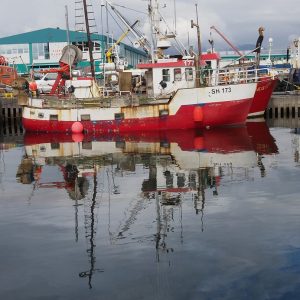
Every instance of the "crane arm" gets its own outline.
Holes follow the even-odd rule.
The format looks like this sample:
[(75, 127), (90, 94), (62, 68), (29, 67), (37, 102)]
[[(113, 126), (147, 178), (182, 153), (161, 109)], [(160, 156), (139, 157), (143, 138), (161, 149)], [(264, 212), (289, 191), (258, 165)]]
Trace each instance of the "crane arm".
[(243, 56), (243, 54), (228, 40), (225, 35), (220, 32), (215, 26), (211, 26), (210, 29), (212, 29), (216, 31), (224, 40), (239, 56)]
[(124, 38), (129, 34), (131, 30), (139, 21), (138, 20), (130, 27), (132, 28), (128, 28), (120, 37), (107, 51), (106, 54), (106, 56), (108, 63), (111, 63), (112, 61), (111, 57), (113, 49), (118, 45), (119, 45)]
[(106, 2), (110, 7), (112, 10), (118, 17), (122, 22), (130, 31), (137, 39), (136, 43), (134, 44), (137, 46), (139, 46), (143, 48), (145, 52), (150, 53), (151, 51), (151, 47), (148, 40), (147, 40), (145, 36), (141, 35), (141, 33), (137, 32), (137, 30), (132, 27), (134, 26), (130, 26), (128, 22), (122, 15), (114, 6), (110, 1), (106, 0)]

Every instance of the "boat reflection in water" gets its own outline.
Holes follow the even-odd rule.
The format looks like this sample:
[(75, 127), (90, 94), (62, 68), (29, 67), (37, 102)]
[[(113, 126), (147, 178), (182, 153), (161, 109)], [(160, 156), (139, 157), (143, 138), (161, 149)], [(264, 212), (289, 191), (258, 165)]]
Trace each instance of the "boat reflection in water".
[[(205, 205), (206, 193), (211, 193), (213, 197), (219, 195), (218, 187), (224, 182), (247, 179), (252, 169), (259, 167), (261, 176), (266, 176), (261, 157), (265, 155), (276, 154), (278, 150), (274, 140), (264, 122), (252, 122), (243, 127), (226, 128), (198, 131), (191, 130), (183, 131), (150, 132), (132, 135), (118, 135), (114, 134), (98, 136), (68, 135), (40, 135), (26, 134), (24, 140), (26, 153), (17, 173), (18, 180), (23, 183), (33, 183), (35, 189), (40, 188), (54, 188), (65, 189), (71, 199), (75, 201), (75, 236), (78, 241), (78, 212), (81, 204), (84, 208), (86, 236), (89, 246), (88, 252), (90, 265), (88, 271), (80, 272), (79, 277), (88, 277), (90, 289), (92, 285), (92, 274), (104, 271), (96, 268), (95, 249), (96, 227), (96, 212), (104, 191), (110, 196), (106, 197), (111, 199), (115, 196), (125, 201), (130, 197), (136, 202), (116, 229), (111, 229), (110, 239), (115, 242), (122, 241), (135, 222), (138, 214), (150, 203), (155, 207), (156, 232), (152, 232), (152, 241), (154, 233), (158, 262), (162, 251), (168, 253), (174, 249), (167, 247), (166, 237), (168, 232), (172, 231), (170, 223), (174, 217), (174, 209), (181, 207), (183, 201), (192, 200), (196, 213), (201, 215), (201, 227), (203, 231), (203, 216)], [(60, 178), (46, 179), (47, 168), (55, 166), (61, 171)], [(140, 166), (145, 171), (141, 177), (136, 170)], [(118, 211), (124, 208), (118, 206)]]

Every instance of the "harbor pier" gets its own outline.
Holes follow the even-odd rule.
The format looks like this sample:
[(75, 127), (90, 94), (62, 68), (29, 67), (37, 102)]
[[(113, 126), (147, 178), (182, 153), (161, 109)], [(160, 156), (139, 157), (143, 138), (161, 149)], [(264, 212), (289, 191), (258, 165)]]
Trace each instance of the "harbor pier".
[(22, 110), (21, 106), (18, 105), (18, 101), (17, 98), (2, 98), (1, 96), (0, 101), (0, 137), (16, 136), (23, 135), (23, 129), (21, 121), (22, 115)]
[(276, 94), (271, 97), (269, 104), (265, 113), (265, 116), (268, 121), (268, 124), (273, 127), (281, 127), (300, 128), (300, 96), (299, 92), (294, 94)]

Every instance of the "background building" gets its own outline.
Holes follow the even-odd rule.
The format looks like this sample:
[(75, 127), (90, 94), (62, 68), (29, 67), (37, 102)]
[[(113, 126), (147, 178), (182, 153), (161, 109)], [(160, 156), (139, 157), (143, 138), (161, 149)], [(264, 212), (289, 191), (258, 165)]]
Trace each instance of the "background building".
[[(58, 28), (47, 28), (16, 35), (0, 38), (0, 56), (4, 56), (11, 65), (15, 65), (19, 74), (29, 73), (31, 68), (35, 70), (40, 69), (58, 67), (58, 62), (61, 57), (62, 50), (68, 43), (68, 38), (70, 43), (78, 46), (83, 52), (83, 60), (78, 67), (89, 67), (89, 56), (87, 44), (87, 34), (83, 32), (73, 31), (68, 31)], [(93, 42), (93, 56), (95, 60), (95, 72), (101, 72), (105, 57), (105, 52), (115, 41), (110, 37), (92, 33), (91, 38)], [(119, 56), (127, 59), (129, 67), (134, 67), (137, 63), (145, 61), (147, 57), (144, 52), (122, 43), (117, 47), (119, 52)]]

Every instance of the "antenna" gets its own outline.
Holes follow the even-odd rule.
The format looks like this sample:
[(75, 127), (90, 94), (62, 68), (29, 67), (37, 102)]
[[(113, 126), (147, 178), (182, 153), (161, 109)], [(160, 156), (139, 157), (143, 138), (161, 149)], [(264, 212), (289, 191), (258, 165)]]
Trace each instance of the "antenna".
[(174, 0), (174, 33), (177, 34), (177, 19), (176, 4), (176, 0)]

